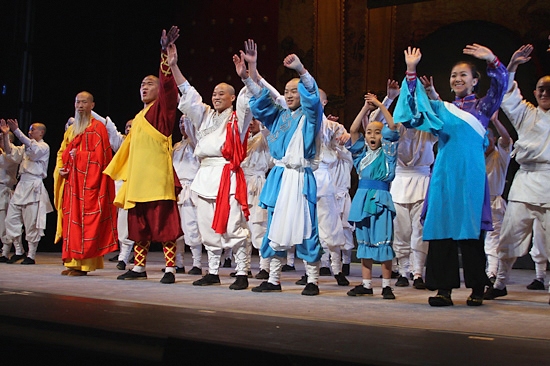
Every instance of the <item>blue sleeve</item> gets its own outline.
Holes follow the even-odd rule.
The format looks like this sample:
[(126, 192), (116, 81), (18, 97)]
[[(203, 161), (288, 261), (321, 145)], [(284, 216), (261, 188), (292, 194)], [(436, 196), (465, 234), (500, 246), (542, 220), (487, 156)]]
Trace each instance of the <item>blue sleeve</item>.
[(269, 89), (263, 88), (260, 96), (258, 97), (252, 96), (249, 101), (250, 109), (254, 117), (261, 121), (266, 128), (271, 131), (276, 120), (278, 116), (282, 111), (282, 107), (275, 104), (269, 94)]
[(312, 77), (313, 83), (313, 92), (308, 91), (301, 79), (298, 85), (298, 90), (300, 97), (301, 107), (306, 118), (303, 128), (304, 144), (304, 158), (311, 158), (315, 156), (315, 150), (316, 146), (315, 142), (315, 138), (321, 127), (323, 116), (323, 108), (320, 100), (319, 91), (316, 83)]
[(430, 101), (423, 87), (418, 79), (414, 82), (414, 86), (407, 83), (406, 78), (403, 82), (404, 85), (406, 82), (409, 87), (402, 87), (400, 93), (393, 115), (395, 123), (401, 123), (408, 128), (412, 127), (422, 131), (428, 132), (437, 135), (438, 131), (443, 127), (443, 121), (441, 121), (434, 110), (433, 106), (442, 103), (441, 101)]
[(489, 88), (486, 95), (481, 99), (476, 108), (481, 116), (485, 117), (481, 122), (486, 128), (490, 118), (499, 108), (503, 99), (504, 95), (508, 89), (508, 80), (509, 74), (505, 66), (499, 61), (497, 66), (488, 65), (487, 70), (487, 76), (491, 79)]

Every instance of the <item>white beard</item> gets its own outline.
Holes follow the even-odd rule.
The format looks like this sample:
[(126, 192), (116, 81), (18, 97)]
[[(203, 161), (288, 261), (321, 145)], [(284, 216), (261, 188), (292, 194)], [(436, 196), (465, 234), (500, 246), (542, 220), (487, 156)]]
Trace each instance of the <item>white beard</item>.
[(81, 114), (77, 112), (75, 115), (73, 126), (73, 132), (74, 136), (76, 136), (83, 133), (88, 126), (90, 125), (91, 119), (91, 114)]

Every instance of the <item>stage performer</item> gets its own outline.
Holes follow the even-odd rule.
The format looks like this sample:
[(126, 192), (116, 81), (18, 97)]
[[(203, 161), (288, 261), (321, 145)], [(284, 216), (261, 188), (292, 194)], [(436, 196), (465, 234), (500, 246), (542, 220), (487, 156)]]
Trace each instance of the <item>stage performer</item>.
[[(203, 102), (202, 97), (183, 75), (177, 64), (177, 52), (169, 61), (179, 88), (182, 93), (178, 109), (190, 118), (196, 129), (197, 144), (195, 148), (195, 155), (200, 159), (200, 167), (190, 188), (196, 195), (197, 215), (200, 233), (208, 255), (208, 273), (192, 284), (196, 286), (220, 285), (219, 271), (221, 256), (224, 249), (233, 251), (236, 265), (236, 280), (228, 287), (233, 290), (242, 290), (248, 288), (248, 272), (250, 268), (250, 258), (246, 248), (248, 233), (246, 221), (249, 216), (246, 181), (240, 164), (246, 156), (247, 131), (252, 118), (248, 105), (249, 93), (244, 87), (236, 97), (234, 87), (226, 83), (221, 83), (215, 86), (211, 97), (213, 108)], [(236, 68), (245, 64), (236, 54), (233, 58)], [(232, 108), (236, 98), (236, 108)]]
[[(253, 289), (254, 292), (270, 292), (281, 291), (280, 278), (283, 265), (287, 257), (287, 251), (296, 249), (296, 256), (306, 262), (307, 284), (301, 294), (307, 296), (314, 296), (319, 294), (318, 280), (319, 276), (320, 260), (323, 251), (320, 243), (316, 210), (317, 190), (311, 164), (316, 155), (316, 137), (322, 125), (323, 110), (316, 82), (295, 54), (289, 54), (283, 61), (284, 66), (297, 72), (301, 78), (294, 78), (286, 84), (284, 94), (287, 108), (275, 104), (268, 88), (260, 88), (254, 79), (245, 73), (240, 75), (247, 88), (254, 94), (249, 103), (254, 117), (258, 118), (270, 132), (268, 143), (271, 154), (275, 161), (275, 165), (269, 173), (260, 197), (260, 205), (268, 210), (268, 227), (260, 249), (262, 257), (271, 258), (269, 279)], [(257, 58), (253, 41), (249, 40), (245, 45), (250, 76), (255, 75)]]
[[(34, 123), (29, 127), (28, 137), (19, 129), (17, 120), (7, 119), (7, 126), (2, 126), (2, 132), (6, 135), (8, 127), (21, 142), (21, 146), (12, 145), (4, 136), (4, 147), (11, 160), (19, 164), (19, 181), (16, 186), (8, 207), (5, 220), (6, 230), (5, 244), (14, 244), (16, 252), (7, 263), (14, 263), (22, 259), (22, 264), (35, 264), (35, 257), (38, 245), (46, 227), (46, 214), (53, 211), (48, 194), (42, 180), (47, 176), (47, 170), (50, 152), (49, 146), (43, 139), (46, 132), (46, 126), (41, 123)], [(25, 255), (21, 239), (23, 228), (28, 245), (28, 253)]]
[(92, 271), (103, 268), (103, 256), (108, 253), (117, 250), (116, 209), (112, 203), (114, 196), (114, 184), (112, 180), (101, 173), (111, 160), (112, 153), (106, 128), (101, 122), (92, 117), (91, 112), (94, 106), (93, 97), (90, 93), (84, 91), (77, 94), (75, 101), (75, 122), (65, 131), (64, 141), (67, 142), (58, 153), (62, 160), (54, 172), (64, 179), (61, 204), (62, 214), (62, 259), (66, 269), (60, 274), (71, 276), (83, 276)]
[(6, 263), (10, 260), (9, 255), (12, 247), (12, 243), (9, 243), (6, 237), (6, 231), (5, 220), (10, 200), (13, 194), (14, 188), (17, 181), (18, 163), (8, 156), (6, 152), (5, 146), (14, 142), (14, 136), (4, 119), (0, 120), (0, 125), (2, 125), (2, 135), (0, 139), (0, 238), (3, 245), (2, 248), (2, 254), (0, 257), (0, 263)]
[(148, 75), (141, 82), (140, 93), (144, 108), (134, 117), (131, 130), (105, 172), (114, 180), (122, 180), (123, 184), (116, 196), (115, 205), (128, 210), (128, 221), (129, 239), (134, 241), (134, 267), (116, 278), (122, 280), (147, 279), (146, 260), (151, 241), (162, 243), (166, 268), (160, 283), (169, 284), (175, 283), (176, 266), (175, 261), (176, 246), (175, 241), (182, 233), (176, 199), (181, 188), (172, 164), (172, 133), (176, 120), (177, 97), (178, 91), (168, 61), (168, 53), (179, 36), (179, 29), (173, 25), (168, 32), (162, 30), (161, 41), (161, 55), (159, 77)]
[(498, 109), (507, 87), (508, 72), (491, 50), (478, 44), (465, 46), (462, 53), (487, 61), (487, 73), (491, 79), (491, 85), (485, 97), (478, 99), (476, 93), (480, 75), (473, 64), (461, 60), (452, 68), (449, 81), (456, 97), (453, 103), (447, 103), (440, 100), (438, 95), (430, 93), (430, 101), (423, 85), (416, 77), (416, 67), (422, 56), (419, 49), (410, 47), (404, 51), (407, 72), (393, 116), (396, 123), (401, 122), (407, 127), (413, 127), (438, 136), (438, 152), (435, 161), (425, 204), (423, 239), (429, 241), (429, 245), (426, 263), (426, 288), (438, 291), (437, 295), (428, 298), (429, 306), (452, 306), (451, 290), (460, 287), (459, 259), (458, 252), (460, 248), (466, 288), (473, 289), (466, 302), (468, 306), (482, 306), (484, 289), (490, 282), (485, 272), (484, 232), (492, 229), (489, 192), (485, 170), (484, 151), (486, 144), (486, 129), (493, 113)]

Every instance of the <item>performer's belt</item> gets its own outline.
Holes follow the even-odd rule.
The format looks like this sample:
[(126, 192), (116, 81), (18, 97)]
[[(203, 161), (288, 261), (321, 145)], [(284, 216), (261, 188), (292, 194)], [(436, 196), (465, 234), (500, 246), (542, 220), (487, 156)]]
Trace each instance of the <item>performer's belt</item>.
[(367, 189), (375, 189), (380, 190), (389, 191), (389, 183), (383, 181), (373, 180), (369, 180), (361, 179), (358, 184), (358, 188)]
[(290, 169), (295, 169), (306, 168), (311, 167), (311, 163), (309, 160), (305, 159), (301, 159), (301, 160), (297, 165), (296, 163), (290, 164), (291, 163), (286, 163), (282, 160), (274, 160), (274, 165), (280, 167), (282, 167)]
[(224, 157), (207, 157), (209, 158), (205, 158), (201, 159), (200, 164), (202, 167), (215, 166), (223, 166), (229, 163)]
[(523, 163), (525, 164), (520, 164), (520, 170), (529, 171), (543, 171), (550, 170), (550, 164), (546, 163)]
[(421, 175), (426, 176), (430, 176), (430, 167), (428, 166), (419, 166), (407, 167), (399, 166), (399, 164), (396, 168), (396, 174), (399, 174), (405, 176), (416, 176)]

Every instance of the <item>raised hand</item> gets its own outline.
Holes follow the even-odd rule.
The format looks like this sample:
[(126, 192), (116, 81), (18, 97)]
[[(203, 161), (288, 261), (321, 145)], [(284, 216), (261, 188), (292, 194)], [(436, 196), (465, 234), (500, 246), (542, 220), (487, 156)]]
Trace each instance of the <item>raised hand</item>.
[(486, 61), (488, 62), (492, 62), (495, 58), (495, 56), (492, 51), (488, 48), (478, 44), (475, 43), (471, 45), (467, 45), (463, 50), (463, 53)]
[(284, 60), (283, 61), (283, 65), (288, 68), (291, 69), (296, 70), (299, 74), (303, 73), (305, 69), (303, 65), (297, 55), (293, 54), (289, 54), (291, 55), (286, 56)]
[(338, 116), (334, 116), (330, 114), (327, 117), (327, 119), (331, 121), (336, 122), (340, 119), (339, 118)]
[(431, 100), (436, 100), (440, 99), (440, 95), (436, 92), (432, 76), (429, 77), (429, 80), (427, 76), (421, 76), (419, 79), (422, 84), (423, 85), (426, 92), (426, 93)]
[(10, 130), (10, 129), (5, 120), (4, 119), (0, 119), (0, 130), (3, 134), (7, 134)]
[(390, 99), (394, 100), (398, 96), (400, 92), (400, 88), (398, 82), (394, 80), (388, 79), (387, 86), (387, 97)]
[(518, 50), (517, 49), (514, 53), (511, 58), (510, 63), (513, 63), (519, 65), (519, 64), (523, 64), (527, 62), (531, 59), (530, 55), (534, 48), (531, 44), (521, 46)]
[(167, 61), (169, 66), (172, 67), (176, 66), (178, 61), (178, 56), (177, 49), (176, 45), (172, 43), (173, 44), (169, 44), (167, 48)]
[(407, 67), (407, 71), (410, 72), (416, 72), (416, 67), (419, 62), (420, 62), (422, 55), (419, 48), (412, 48), (409, 46), (404, 52), (405, 60)]
[(248, 77), (248, 73), (244, 59), (244, 52), (240, 50), (240, 56), (234, 54), (232, 58), (236, 69), (237, 74), (242, 78), (240, 79), (247, 79)]
[(368, 92), (365, 96), (365, 106), (367, 106), (367, 105), (372, 108), (369, 109), (372, 109), (379, 108), (382, 104), (377, 98), (375, 94), (369, 93)]
[(179, 30), (176, 26), (172, 26), (168, 32), (167, 31), (163, 29), (161, 36), (160, 43), (163, 50), (166, 50), (169, 45), (174, 43), (179, 37)]
[(12, 132), (16, 131), (19, 127), (18, 128), (18, 123), (17, 119), (9, 119), (8, 118), (7, 123)]
[(244, 44), (245, 45), (244, 60), (248, 63), (257, 63), (257, 45), (252, 39), (248, 39)]

